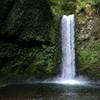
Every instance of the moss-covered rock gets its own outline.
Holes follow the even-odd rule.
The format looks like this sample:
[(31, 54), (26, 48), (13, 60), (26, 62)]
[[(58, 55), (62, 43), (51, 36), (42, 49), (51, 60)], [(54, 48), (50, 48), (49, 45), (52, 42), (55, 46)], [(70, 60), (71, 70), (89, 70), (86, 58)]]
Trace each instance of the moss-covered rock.
[(93, 76), (97, 78), (100, 78), (99, 68), (100, 62), (100, 56), (99, 58), (100, 50), (100, 20), (100, 13), (99, 15), (100, 9), (100, 1), (98, 0), (82, 0), (84, 1), (78, 0), (1, 0), (0, 3), (0, 73), (2, 76), (6, 76), (8, 78), (15, 78), (13, 79), (28, 77), (32, 76), (34, 78), (45, 78), (51, 76), (56, 75), (59, 68), (60, 49), (59, 45), (60, 41), (60, 20), (62, 15), (68, 15), (74, 13), (75, 13), (77, 22), (76, 43), (76, 49), (78, 61), (78, 67), (79, 71), (81, 74), (85, 74), (92, 77)]
[(15, 2), (15, 0), (1, 0), (0, 3), (0, 26), (4, 24), (3, 23), (6, 19), (13, 6), (13, 5)]
[[(58, 67), (57, 64), (59, 64), (60, 51), (59, 48), (59, 42), (60, 30), (59, 32), (60, 25), (60, 21), (61, 17), (63, 14), (67, 14), (67, 15), (75, 11), (75, 0), (70, 0), (72, 1), (66, 0), (38, 0), (9, 0), (11, 1), (5, 0), (1, 0), (3, 1), (0, 1), (1, 4), (0, 6), (2, 9), (0, 13), (1, 14), (3, 14), (2, 18), (4, 18), (5, 15), (5, 19), (1, 19), (0, 36), (0, 65), (1, 65), (0, 69), (0, 73), (4, 76), (6, 76), (12, 78), (18, 78), (26, 76), (31, 76), (34, 78), (44, 78), (57, 74)], [(6, 5), (6, 7), (2, 6), (1, 5)]]
[(49, 32), (50, 26), (52, 19), (52, 14), (49, 4), (47, 0), (37, 0), (39, 1), (35, 0), (34, 1), (32, 0), (23, 0), (19, 1), (21, 0), (16, 0), (16, 1), (13, 6), (13, 7), (9, 13), (5, 21), (4, 25), (2, 25), (0, 33), (2, 35), (11, 36), (15, 36), (20, 40), (18, 41), (25, 40), (30, 40), (28, 39), (38, 40), (42, 41), (49, 40), (48, 34)]
[[(53, 22), (53, 17), (49, 2), (48, 1), (48, 0), (9, 0), (4, 0), (0, 1), (0, 6), (2, 9), (0, 13), (0, 14), (4, 14), (2, 17), (4, 18), (5, 15), (5, 19), (3, 19), (0, 17), (1, 22), (0, 33), (0, 74), (12, 78), (17, 78), (29, 76), (33, 76), (34, 78), (38, 77), (37, 78), (41, 76), (42, 78), (45, 77), (52, 75), (55, 73), (55, 65), (56, 67), (55, 60), (55, 52), (56, 52), (55, 48), (55, 44), (52, 39), (51, 31), (50, 31), (52, 27), (51, 26), (54, 21)], [(6, 7), (4, 7), (1, 5), (6, 5)], [(54, 38), (55, 38), (55, 34), (53, 37)], [(8, 7), (11, 6), (10, 8)], [(11, 5), (12, 3), (12, 7)]]
[(76, 36), (77, 48), (78, 61), (79, 65), (79, 72), (82, 74), (88, 75), (89, 77), (96, 78), (100, 79), (100, 72), (99, 74), (100, 66), (100, 56), (99, 58), (100, 50), (100, 13), (99, 15), (100, 9), (100, 3), (98, 2), (97, 2), (90, 0), (85, 1), (85, 0), (82, 2), (78, 2), (76, 11), (77, 19), (77, 32)]

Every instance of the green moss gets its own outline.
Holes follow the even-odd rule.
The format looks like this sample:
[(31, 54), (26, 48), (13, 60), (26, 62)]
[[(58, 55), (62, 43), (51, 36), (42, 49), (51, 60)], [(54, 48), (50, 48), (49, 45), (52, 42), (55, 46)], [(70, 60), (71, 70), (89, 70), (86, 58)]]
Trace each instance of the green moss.
[(100, 24), (98, 20), (100, 20), (100, 17), (98, 11), (99, 7), (96, 5), (100, 5), (100, 2), (97, 0), (84, 0), (80, 2), (80, 0), (78, 0), (77, 5), (76, 13), (77, 17), (77, 24), (76, 41), (77, 50), (78, 60), (78, 64), (79, 72), (82, 74), (89, 75), (87, 76), (94, 78), (98, 78), (99, 80), (100, 76), (99, 71), (98, 72), (100, 63), (99, 61), (100, 57), (98, 56), (100, 53), (100, 40), (99, 35), (100, 31), (99, 28), (100, 30), (99, 24)]
[(40, 76), (41, 78), (41, 75), (46, 77), (47, 76), (54, 74), (55, 70), (54, 56), (55, 54), (54, 55), (54, 50), (55, 48), (54, 47), (50, 47), (43, 45), (42, 50), (41, 48), (37, 54), (36, 54), (34, 62), (31, 63), (27, 69), (27, 72), (36, 76), (37, 77), (39, 77)]
[[(79, 67), (80, 73), (83, 73), (91, 76), (100, 77), (99, 70), (98, 72), (99, 68), (100, 63), (99, 63), (100, 45), (99, 32), (100, 34), (99, 22), (99, 18), (100, 18), (98, 13), (99, 7), (98, 5), (100, 4), (99, 0), (48, 0), (30, 0), (26, 0), (21, 2), (17, 0), (12, 7), (7, 17), (4, 22), (4, 23), (0, 29), (0, 36), (4, 37), (0, 39), (0, 65), (2, 65), (2, 67), (0, 67), (0, 74), (2, 74), (9, 77), (9, 78), (13, 77), (14, 78), (19, 78), (31, 76), (34, 78), (46, 78), (46, 77), (55, 75), (57, 73), (60, 56), (61, 53), (59, 43), (60, 45), (60, 24), (61, 16), (65, 14), (66, 15), (68, 15), (74, 13), (77, 15), (77, 20), (76, 45), (79, 62)], [(4, 8), (5, 12), (7, 8)], [(2, 19), (0, 19), (1, 21), (2, 23)]]
[(66, 0), (50, 0), (51, 4), (51, 9), (54, 15), (58, 16), (61, 15), (59, 16), (66, 14), (66, 15), (71, 14), (75, 12), (76, 4), (76, 0), (70, 0), (72, 1)]
[(12, 43), (8, 43), (0, 42), (0, 57), (4, 58), (5, 57), (15, 57), (16, 55), (16, 51), (17, 45), (15, 44), (14, 46)]
[[(80, 58), (80, 62), (81, 68), (83, 65), (83, 69), (82, 67), (81, 70), (85, 70), (86, 68), (91, 66), (93, 64), (97, 62), (98, 62), (99, 58), (98, 56), (100, 52), (100, 44), (98, 40), (97, 42), (93, 43), (95, 42), (90, 42), (92, 43), (88, 45), (84, 48), (78, 48), (78, 53)], [(95, 67), (95, 66), (94, 65), (94, 67)]]
[(96, 5), (100, 3), (100, 0), (77, 0), (77, 5), (76, 3), (77, 7), (76, 11), (77, 13), (83, 9), (86, 9), (91, 12), (91, 11), (96, 10), (92, 8), (91, 10), (91, 5)]

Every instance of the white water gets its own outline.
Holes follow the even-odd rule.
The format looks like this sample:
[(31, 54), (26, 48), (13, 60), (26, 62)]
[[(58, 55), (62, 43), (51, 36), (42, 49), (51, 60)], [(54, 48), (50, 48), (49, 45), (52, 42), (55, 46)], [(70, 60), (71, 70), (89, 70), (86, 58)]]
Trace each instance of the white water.
[(75, 67), (76, 69), (75, 62), (75, 20), (74, 15), (68, 15), (70, 16), (63, 15), (61, 21), (61, 49), (62, 53), (61, 62), (61, 75), (59, 75), (60, 77), (57, 76), (50, 80), (51, 79), (48, 79), (42, 82), (45, 83), (52, 83), (63, 84), (78, 85), (85, 85), (89, 83), (88, 79), (87, 79), (82, 76), (75, 77), (76, 75), (76, 71)]
[(70, 16), (63, 15), (61, 21), (61, 48), (62, 52), (61, 63), (61, 73), (60, 77), (55, 78), (53, 82), (60, 84), (65, 84), (76, 85), (74, 84), (81, 85), (85, 85), (87, 83), (84, 79), (83, 77), (75, 77), (76, 75), (76, 71), (75, 67), (76, 69), (75, 62), (75, 20), (74, 15), (68, 15)]
[(62, 68), (61, 73), (61, 79), (67, 80), (71, 80), (75, 78), (75, 73), (76, 75), (75, 70), (75, 31), (74, 27), (75, 29), (75, 24), (74, 15), (68, 15), (70, 16), (63, 15), (61, 21), (61, 44), (62, 48), (61, 46), (62, 50), (62, 57), (61, 61), (62, 59), (61, 68)]
[[(75, 22), (74, 15), (68, 15), (70, 16), (63, 15), (61, 21), (61, 43), (62, 55), (61, 59), (62, 57), (61, 61), (62, 59), (61, 66), (61, 74), (59, 78), (58, 76), (50, 79), (48, 79), (41, 81), (36, 81), (33, 83), (52, 83), (61, 84), (76, 85), (86, 85), (90, 83), (90, 81), (82, 76), (74, 77), (76, 76), (75, 63)], [(28, 81), (29, 83), (29, 80)]]

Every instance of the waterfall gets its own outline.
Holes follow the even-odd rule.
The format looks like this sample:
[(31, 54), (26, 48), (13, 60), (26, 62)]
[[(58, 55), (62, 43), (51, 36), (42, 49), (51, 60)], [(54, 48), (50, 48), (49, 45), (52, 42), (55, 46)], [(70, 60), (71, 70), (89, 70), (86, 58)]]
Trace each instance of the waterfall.
[(61, 67), (61, 78), (66, 80), (73, 79), (75, 76), (75, 31), (74, 27), (75, 29), (75, 24), (74, 15), (68, 15), (70, 16), (63, 15), (61, 21), (61, 46), (62, 52)]
[(88, 80), (82, 76), (79, 76), (75, 77), (76, 75), (75, 67), (76, 69), (75, 62), (75, 22), (74, 15), (68, 15), (70, 16), (63, 15), (61, 21), (61, 49), (62, 53), (61, 60), (61, 74), (56, 77), (55, 77), (52, 79), (48, 79), (42, 82), (45, 83), (51, 83), (64, 84), (77, 85), (75, 84), (80, 85), (84, 85), (88, 84)]

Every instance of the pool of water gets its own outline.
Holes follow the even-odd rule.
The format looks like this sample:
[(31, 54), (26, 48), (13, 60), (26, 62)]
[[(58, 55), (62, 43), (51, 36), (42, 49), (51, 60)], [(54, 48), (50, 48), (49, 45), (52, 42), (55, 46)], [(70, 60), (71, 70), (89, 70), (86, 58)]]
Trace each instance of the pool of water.
[(47, 83), (37, 83), (31, 84), (33, 83), (29, 84), (24, 83), (22, 84), (10, 84), (6, 86), (0, 88), (0, 100), (100, 100), (100, 88), (99, 84), (97, 85), (86, 85), (88, 86), (82, 85), (84, 86), (78, 85), (69, 85), (63, 84)]

